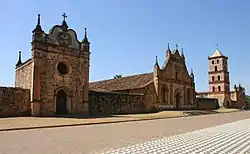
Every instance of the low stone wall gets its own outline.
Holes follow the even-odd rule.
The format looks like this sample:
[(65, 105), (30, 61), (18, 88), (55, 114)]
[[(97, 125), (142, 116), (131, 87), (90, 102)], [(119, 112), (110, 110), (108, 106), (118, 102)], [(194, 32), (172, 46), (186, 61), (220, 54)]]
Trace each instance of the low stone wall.
[(245, 101), (241, 101), (235, 102), (237, 101), (232, 101), (229, 107), (227, 108), (232, 108), (241, 109), (246, 106), (247, 108), (247, 102)]
[(0, 117), (20, 116), (26, 116), (30, 115), (30, 90), (26, 89), (17, 88), (7, 87), (0, 87)]
[(196, 98), (197, 104), (197, 109), (202, 110), (212, 110), (219, 109), (219, 104), (217, 99), (207, 98)]
[(89, 110), (91, 115), (104, 115), (117, 114), (136, 113), (146, 112), (146, 107), (144, 103), (144, 95), (142, 94), (127, 94), (121, 93), (105, 92), (101, 92), (89, 91)]

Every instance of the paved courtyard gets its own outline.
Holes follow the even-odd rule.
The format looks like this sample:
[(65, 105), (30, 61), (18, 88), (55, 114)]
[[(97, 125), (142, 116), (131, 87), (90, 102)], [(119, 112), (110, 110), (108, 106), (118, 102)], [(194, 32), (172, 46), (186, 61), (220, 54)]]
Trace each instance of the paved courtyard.
[[(234, 146), (244, 148), (244, 145), (248, 143), (249, 127), (246, 123), (250, 123), (250, 112), (246, 111), (247, 112), (238, 112), (187, 117), (167, 119), (146, 121), (110, 124), (92, 125), (87, 126), (67, 127), (43, 129), (25, 130), (0, 132), (0, 154), (25, 154), (29, 153), (40, 154), (98, 154), (125, 147), (130, 147), (137, 144), (148, 142), (149, 143), (148, 147), (155, 145), (152, 140), (159, 141), (163, 147), (168, 144), (170, 150), (175, 148), (172, 146), (177, 143), (180, 150), (184, 143), (188, 145), (187, 147), (198, 147), (202, 151), (202, 147), (207, 150), (217, 147), (216, 150)], [(217, 126), (217, 127), (215, 128), (202, 130), (195, 133), (191, 131)], [(217, 125), (229, 123), (223, 126), (219, 126)], [(208, 138), (207, 142), (201, 140)], [(241, 145), (237, 145), (232, 142), (238, 143)], [(231, 124), (239, 120), (236, 124)], [(248, 119), (245, 121), (240, 121), (244, 119)], [(187, 134), (182, 133), (192, 132)], [(180, 142), (175, 142), (180, 139)], [(209, 132), (206, 130), (212, 130)], [(175, 135), (181, 135), (176, 137)], [(203, 145), (207, 143), (209, 145)], [(139, 145), (139, 151), (141, 146)], [(226, 146), (226, 141), (228, 142)]]
[(176, 154), (190, 154), (195, 153), (193, 154), (199, 153), (216, 154), (220, 153), (221, 154), (245, 154), (250, 153), (250, 118), (245, 120), (239, 121), (208, 128), (195, 131), (178, 135), (147, 142), (107, 152), (104, 154), (169, 154), (167, 153)]

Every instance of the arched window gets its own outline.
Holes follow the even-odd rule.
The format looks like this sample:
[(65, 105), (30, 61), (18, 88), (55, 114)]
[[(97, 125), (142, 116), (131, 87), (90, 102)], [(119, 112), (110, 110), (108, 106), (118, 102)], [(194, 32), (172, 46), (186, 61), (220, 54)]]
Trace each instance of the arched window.
[(214, 81), (214, 76), (212, 76), (212, 81)]
[(215, 91), (215, 87), (213, 85), (212, 89), (213, 93)]
[(217, 71), (217, 66), (215, 66), (215, 71)]
[(219, 60), (217, 60), (217, 64), (219, 64)]
[(212, 64), (214, 64), (214, 61), (212, 59)]
[(220, 76), (218, 76), (218, 81), (220, 81)]
[(219, 85), (218, 87), (218, 91), (221, 91), (221, 87)]

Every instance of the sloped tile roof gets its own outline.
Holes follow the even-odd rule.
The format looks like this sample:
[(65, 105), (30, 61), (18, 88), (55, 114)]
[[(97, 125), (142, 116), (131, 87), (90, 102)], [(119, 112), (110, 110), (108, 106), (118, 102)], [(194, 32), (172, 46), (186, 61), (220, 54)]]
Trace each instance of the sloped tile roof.
[(225, 56), (217, 49), (213, 54), (211, 57), (211, 58), (216, 57)]
[(153, 82), (153, 74), (152, 72), (150, 73), (139, 74), (135, 75), (122, 77), (123, 78), (104, 80), (95, 82), (91, 82), (89, 85), (89, 89), (93, 91), (108, 92), (123, 90), (125, 90), (141, 88), (149, 84), (149, 83)]

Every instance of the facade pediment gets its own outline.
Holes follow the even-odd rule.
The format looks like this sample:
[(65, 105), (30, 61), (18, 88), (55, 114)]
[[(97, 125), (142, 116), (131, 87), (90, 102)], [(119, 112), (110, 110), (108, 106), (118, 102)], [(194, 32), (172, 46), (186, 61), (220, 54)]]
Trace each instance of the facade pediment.
[(191, 77), (189, 75), (184, 59), (180, 59), (180, 56), (172, 56), (163, 64), (165, 64), (162, 70), (161, 69), (161, 73), (162, 75), (161, 80), (166, 81), (170, 79), (174, 80), (178, 80), (186, 82), (192, 82)]
[(55, 25), (50, 31), (48, 35), (47, 33), (47, 43), (49, 43), (57, 45), (66, 45), (70, 48), (80, 49), (80, 42), (77, 38), (76, 32), (72, 29), (69, 29), (65, 30), (59, 25)]
[(77, 37), (77, 33), (72, 29), (69, 28), (67, 23), (65, 20), (66, 16), (67, 15), (63, 14), (64, 19), (62, 22), (62, 24), (53, 26), (49, 31), (49, 33), (45, 33), (42, 29), (41, 25), (40, 24), (40, 15), (38, 15), (38, 22), (35, 29), (32, 31), (33, 35), (32, 41), (37, 42), (48, 45), (53, 45), (60, 46), (68, 48), (75, 49), (79, 51), (83, 49), (88, 47), (90, 43), (87, 38), (86, 33), (86, 29), (85, 27), (85, 32), (84, 39), (81, 41), (79, 41)]

